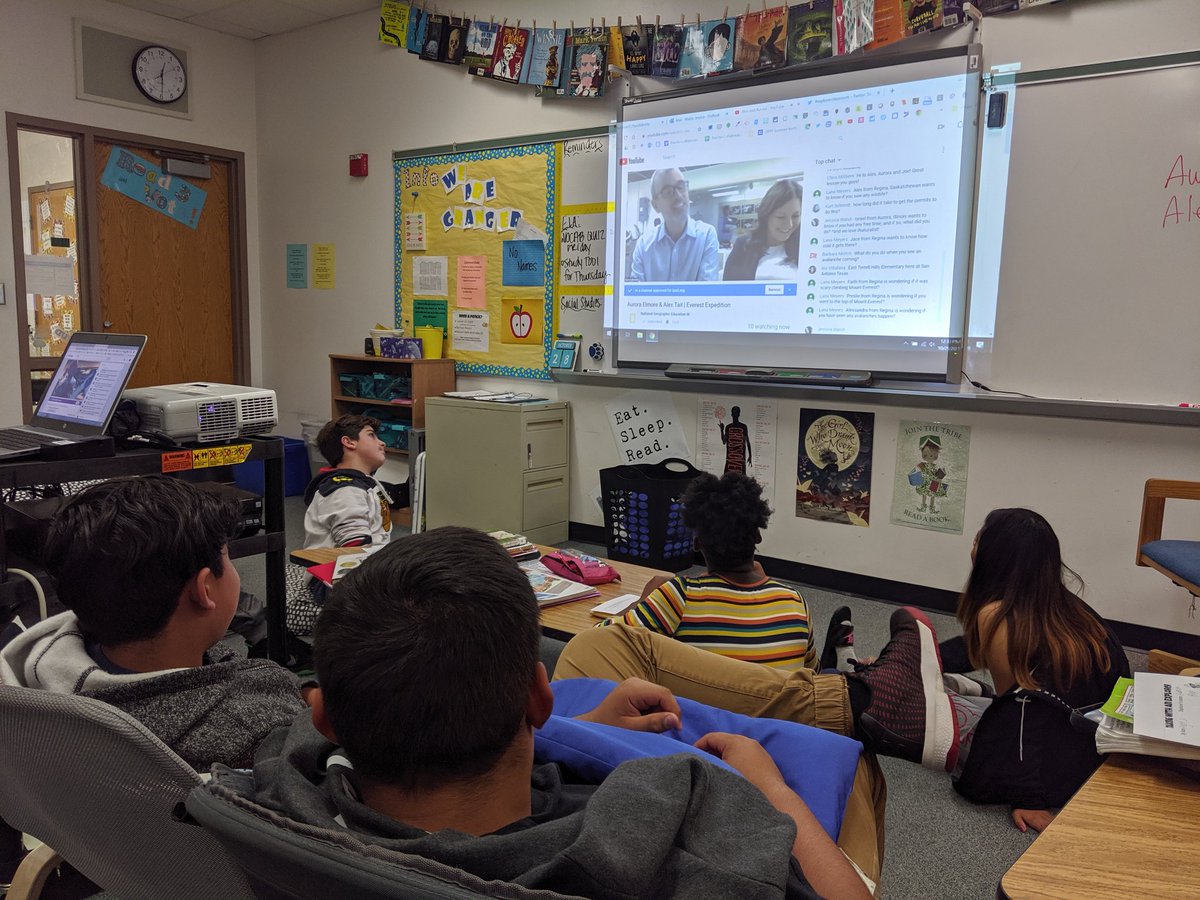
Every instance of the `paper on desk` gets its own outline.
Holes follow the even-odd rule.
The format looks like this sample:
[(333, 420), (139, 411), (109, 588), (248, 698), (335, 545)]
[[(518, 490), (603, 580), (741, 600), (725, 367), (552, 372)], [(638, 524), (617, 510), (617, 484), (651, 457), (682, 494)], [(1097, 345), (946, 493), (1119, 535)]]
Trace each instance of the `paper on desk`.
[(1136, 734), (1200, 747), (1200, 678), (1144, 672), (1137, 672), (1135, 678), (1133, 729)]
[(592, 608), (591, 614), (604, 617), (621, 615), (637, 604), (640, 600), (640, 595), (632, 593), (625, 593), (604, 602)]

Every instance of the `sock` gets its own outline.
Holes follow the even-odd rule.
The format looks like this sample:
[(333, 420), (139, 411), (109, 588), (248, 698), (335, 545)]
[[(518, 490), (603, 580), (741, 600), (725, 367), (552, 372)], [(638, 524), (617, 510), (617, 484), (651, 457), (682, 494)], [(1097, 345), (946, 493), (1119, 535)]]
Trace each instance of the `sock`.
[(837, 645), (835, 649), (837, 661), (837, 670), (844, 673), (855, 671), (853, 664), (856, 660), (855, 651), (852, 642), (852, 635), (851, 642)]

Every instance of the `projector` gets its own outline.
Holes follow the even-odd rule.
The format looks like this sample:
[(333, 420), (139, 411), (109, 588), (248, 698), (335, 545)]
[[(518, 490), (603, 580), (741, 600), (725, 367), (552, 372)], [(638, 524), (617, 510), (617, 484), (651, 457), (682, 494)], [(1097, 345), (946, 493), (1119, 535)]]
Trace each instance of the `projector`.
[(204, 442), (228, 440), (244, 436), (270, 433), (278, 423), (276, 396), (273, 390), (206, 382), (192, 382), (125, 390), (123, 397), (134, 401), (140, 417), (142, 430), (161, 432), (177, 440)]

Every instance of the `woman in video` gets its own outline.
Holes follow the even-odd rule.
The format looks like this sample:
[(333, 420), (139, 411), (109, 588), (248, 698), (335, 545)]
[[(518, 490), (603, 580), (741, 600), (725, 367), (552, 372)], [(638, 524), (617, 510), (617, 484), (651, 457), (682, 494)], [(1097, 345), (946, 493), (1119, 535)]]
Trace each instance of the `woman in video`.
[(749, 281), (754, 280), (794, 280), (797, 275), (802, 197), (802, 188), (796, 182), (784, 179), (777, 182), (763, 196), (758, 208), (756, 226), (751, 232), (738, 238), (731, 249), (724, 268), (723, 280)]

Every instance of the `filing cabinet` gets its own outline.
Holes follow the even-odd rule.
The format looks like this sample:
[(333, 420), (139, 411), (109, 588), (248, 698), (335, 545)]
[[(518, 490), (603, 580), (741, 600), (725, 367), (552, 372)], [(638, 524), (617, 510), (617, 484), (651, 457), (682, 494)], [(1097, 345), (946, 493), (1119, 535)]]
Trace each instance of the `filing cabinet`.
[(458, 524), (488, 531), (503, 530), (523, 534), (536, 543), (556, 543), (568, 539), (570, 412), (566, 401), (507, 404), (454, 398), (435, 397), (425, 400), (426, 429), (425, 494), (427, 528)]

